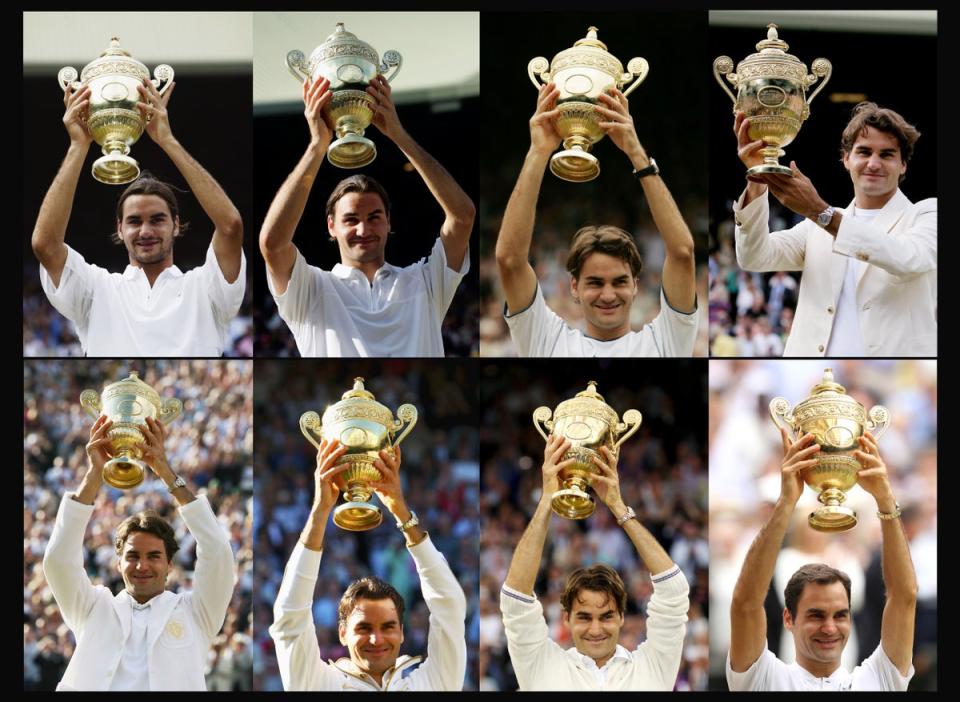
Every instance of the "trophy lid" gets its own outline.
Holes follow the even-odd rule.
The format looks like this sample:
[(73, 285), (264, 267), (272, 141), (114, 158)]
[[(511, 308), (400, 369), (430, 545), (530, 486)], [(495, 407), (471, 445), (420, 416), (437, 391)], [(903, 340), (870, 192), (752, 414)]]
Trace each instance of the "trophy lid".
[(377, 51), (368, 43), (362, 40), (352, 33), (346, 30), (343, 22), (338, 22), (334, 31), (315, 49), (310, 58), (310, 66), (311, 70), (320, 63), (330, 60), (347, 57), (363, 59), (371, 63), (375, 71), (380, 62)]
[(835, 382), (833, 372), (831, 368), (826, 368), (823, 373), (822, 381), (814, 386), (811, 390), (811, 394), (804, 400), (798, 404), (795, 411), (808, 404), (827, 399), (857, 406), (862, 410), (863, 406), (854, 398), (846, 394), (845, 387)]
[(590, 380), (585, 390), (578, 393), (574, 397), (561, 402), (557, 407), (554, 413), (554, 421), (566, 416), (587, 414), (597, 417), (611, 425), (619, 423), (618, 415), (605, 401), (602, 395), (597, 392), (597, 381)]
[(118, 37), (112, 37), (109, 46), (95, 59), (86, 65), (81, 72), (81, 81), (86, 81), (103, 74), (110, 74), (133, 75), (140, 79), (149, 78), (149, 72), (145, 64), (132, 57), (128, 51), (120, 47), (120, 41)]
[(778, 36), (778, 26), (771, 22), (768, 26), (767, 38), (756, 44), (757, 53), (750, 54), (737, 65), (737, 74), (743, 78), (794, 78), (802, 81), (806, 76), (807, 72), (806, 65), (795, 56), (787, 53), (789, 45)]
[(610, 74), (619, 84), (623, 74), (623, 66), (620, 60), (607, 51), (607, 46), (598, 39), (598, 29), (594, 26), (590, 26), (585, 37), (576, 41), (572, 47), (563, 50), (556, 54), (550, 64), (550, 71), (555, 75), (557, 71), (574, 66), (589, 66), (603, 71)]
[(130, 394), (142, 397), (146, 399), (157, 407), (161, 405), (160, 397), (155, 389), (140, 379), (138, 371), (130, 371), (129, 376), (126, 378), (106, 386), (103, 392), (104, 398), (119, 394)]
[(353, 388), (343, 393), (341, 400), (327, 408), (323, 414), (322, 425), (329, 426), (350, 419), (362, 419), (371, 420), (390, 428), (394, 422), (392, 413), (387, 407), (376, 401), (374, 395), (364, 387), (364, 377), (355, 377)]

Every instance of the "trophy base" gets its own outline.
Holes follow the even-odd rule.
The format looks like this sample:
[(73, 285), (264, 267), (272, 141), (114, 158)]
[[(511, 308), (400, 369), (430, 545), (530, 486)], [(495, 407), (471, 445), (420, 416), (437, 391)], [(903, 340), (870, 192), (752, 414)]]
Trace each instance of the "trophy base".
[(92, 164), (92, 175), (98, 181), (106, 184), (121, 185), (134, 181), (140, 174), (139, 166), (136, 160), (129, 156), (116, 152), (101, 157)]
[(560, 516), (569, 519), (584, 519), (592, 515), (596, 507), (595, 501), (590, 495), (576, 488), (558, 490), (551, 499), (551, 509)]
[(376, 147), (372, 141), (356, 134), (349, 134), (332, 142), (327, 151), (327, 156), (330, 163), (337, 167), (345, 169), (356, 169), (367, 165), (375, 159), (377, 154)]
[(102, 475), (105, 482), (112, 486), (123, 490), (132, 488), (143, 482), (146, 472), (146, 464), (136, 459), (124, 456), (118, 456), (108, 461), (104, 466)]
[(784, 175), (792, 178), (793, 171), (788, 167), (777, 164), (764, 164), (747, 169), (746, 175), (747, 179), (756, 182), (764, 182), (764, 180), (754, 177), (760, 175), (773, 174)]
[(381, 510), (376, 506), (368, 502), (345, 502), (334, 510), (333, 521), (340, 528), (351, 531), (363, 531), (375, 528), (383, 522), (383, 516)]
[(855, 527), (858, 522), (857, 514), (850, 508), (834, 505), (820, 507), (808, 516), (808, 524), (817, 531), (837, 533), (849, 530)]
[(550, 161), (550, 171), (559, 178), (571, 182), (586, 182), (595, 179), (600, 173), (599, 161), (595, 156), (579, 148), (573, 148), (561, 151), (553, 155)]

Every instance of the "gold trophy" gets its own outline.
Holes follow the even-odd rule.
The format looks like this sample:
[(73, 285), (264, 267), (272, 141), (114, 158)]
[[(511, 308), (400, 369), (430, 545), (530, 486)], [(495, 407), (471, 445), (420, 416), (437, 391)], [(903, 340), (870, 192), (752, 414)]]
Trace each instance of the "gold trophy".
[(552, 510), (560, 516), (570, 519), (585, 519), (595, 511), (595, 501), (587, 491), (593, 476), (601, 473), (592, 458), (602, 458), (599, 449), (606, 445), (617, 458), (621, 445), (636, 432), (642, 421), (641, 413), (633, 408), (624, 413), (622, 423), (616, 413), (596, 390), (597, 381), (589, 381), (587, 389), (560, 403), (553, 412), (546, 406), (538, 407), (533, 414), (534, 425), (544, 439), (549, 440), (541, 425), (551, 434), (560, 434), (571, 441), (572, 447), (563, 455), (563, 460), (574, 458), (576, 462), (559, 473), (562, 488), (553, 495), (551, 502)]
[[(286, 64), (292, 75), (301, 83), (307, 77), (312, 83), (321, 78), (328, 78), (333, 97), (324, 109), (325, 122), (338, 138), (329, 145), (327, 152), (328, 160), (337, 167), (348, 169), (359, 168), (372, 162), (376, 157), (376, 145), (363, 135), (372, 120), (374, 99), (365, 89), (378, 74), (383, 73), (388, 81), (392, 81), (400, 70), (402, 59), (400, 53), (394, 50), (385, 51), (382, 63), (372, 46), (345, 30), (343, 23), (337, 23), (335, 31), (305, 59), (304, 54), (297, 49), (286, 54)], [(394, 69), (388, 77), (386, 73), (390, 68)]]
[[(809, 105), (827, 83), (832, 72), (832, 64), (826, 58), (816, 58), (811, 65), (811, 73), (807, 74), (806, 65), (793, 55), (787, 54), (788, 44), (777, 37), (777, 25), (769, 23), (767, 39), (756, 44), (758, 53), (749, 55), (737, 65), (736, 73), (731, 73), (734, 61), (726, 55), (714, 59), (713, 70), (715, 78), (734, 103), (734, 112), (742, 111), (749, 120), (748, 134), (752, 141), (763, 139), (765, 145), (760, 152), (764, 158), (763, 164), (748, 169), (746, 178), (754, 180), (753, 176), (770, 173), (792, 176), (791, 168), (779, 164), (778, 158), (786, 153), (780, 148), (793, 142), (804, 120), (809, 117)], [(824, 78), (816, 89), (807, 99), (806, 92), (820, 78)], [(721, 75), (738, 90), (736, 97), (724, 82)]]
[[(319, 450), (322, 439), (337, 439), (349, 449), (334, 465), (349, 464), (349, 468), (338, 474), (333, 480), (346, 501), (333, 511), (334, 523), (342, 529), (356, 531), (373, 529), (381, 523), (383, 518), (381, 510), (370, 502), (372, 491), (368, 483), (381, 480), (382, 474), (374, 465), (381, 449), (393, 450), (408, 435), (417, 421), (418, 413), (415, 406), (408, 404), (399, 406), (396, 420), (389, 409), (375, 400), (374, 395), (364, 388), (364, 378), (357, 377), (353, 389), (344, 393), (341, 400), (326, 409), (321, 420), (317, 412), (309, 411), (300, 416), (301, 433)], [(399, 436), (393, 436), (403, 428)]]
[[(92, 174), (95, 179), (106, 184), (126, 184), (136, 179), (140, 172), (138, 164), (129, 154), (131, 145), (139, 139), (145, 129), (145, 121), (135, 104), (141, 99), (137, 88), (150, 75), (146, 66), (120, 47), (118, 37), (113, 37), (108, 49), (82, 69), (77, 83), (77, 71), (72, 67), (63, 67), (58, 74), (58, 80), (63, 90), (72, 87), (76, 90), (86, 85), (91, 87), (88, 126), (93, 138), (102, 148), (103, 155), (93, 163)], [(161, 95), (169, 88), (174, 76), (173, 67), (162, 63), (153, 70), (155, 78), (151, 81)]]
[(819, 493), (818, 499), (822, 505), (808, 516), (808, 522), (813, 529), (826, 532), (841, 532), (854, 528), (858, 520), (855, 511), (841, 504), (846, 500), (845, 493), (856, 485), (861, 464), (851, 453), (860, 449), (857, 439), (868, 429), (877, 439), (885, 431), (889, 423), (889, 411), (878, 404), (866, 412), (862, 404), (846, 394), (845, 388), (834, 381), (832, 369), (828, 368), (824, 370), (822, 382), (812, 388), (811, 395), (799, 403), (791, 410), (788, 401), (781, 397), (774, 398), (769, 405), (771, 416), (775, 424), (784, 428), (794, 441), (805, 433), (812, 433), (822, 450), (817, 454), (817, 465), (802, 474), (804, 482)]
[(144, 437), (139, 428), (145, 426), (147, 417), (155, 419), (166, 425), (182, 413), (183, 402), (176, 398), (166, 398), (162, 400), (157, 392), (138, 377), (138, 372), (131, 371), (129, 377), (106, 386), (101, 395), (92, 389), (84, 389), (80, 396), (80, 403), (90, 416), (96, 419), (103, 413), (114, 423), (108, 433), (112, 457), (104, 466), (103, 477), (108, 484), (120, 489), (128, 489), (139, 485), (144, 479), (148, 465), (142, 461)]
[(591, 146), (605, 136), (605, 132), (597, 123), (605, 119), (595, 111), (595, 106), (600, 105), (599, 95), (611, 87), (619, 88), (626, 97), (644, 80), (650, 70), (645, 58), (634, 57), (629, 62), (625, 73), (620, 61), (607, 51), (606, 45), (597, 39), (597, 27), (589, 27), (586, 37), (575, 42), (574, 46), (559, 52), (550, 63), (543, 57), (533, 58), (528, 65), (528, 75), (538, 91), (543, 83), (554, 82), (560, 91), (557, 104), (560, 114), (556, 122), (557, 129), (563, 139), (563, 149), (552, 156), (549, 169), (558, 177), (571, 182), (585, 182), (596, 178), (600, 173), (599, 160), (590, 153)]

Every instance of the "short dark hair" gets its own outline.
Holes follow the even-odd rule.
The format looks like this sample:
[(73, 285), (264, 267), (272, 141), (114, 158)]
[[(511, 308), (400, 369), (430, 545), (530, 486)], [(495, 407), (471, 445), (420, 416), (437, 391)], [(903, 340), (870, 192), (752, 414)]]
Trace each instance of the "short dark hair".
[(380, 183), (371, 177), (361, 174), (357, 174), (340, 181), (329, 196), (326, 206), (326, 215), (333, 218), (337, 202), (348, 193), (374, 193), (380, 196), (384, 206), (386, 217), (390, 216), (391, 207), (389, 198), (386, 191)]
[(403, 598), (397, 590), (388, 583), (374, 576), (368, 576), (359, 579), (350, 584), (340, 600), (338, 608), (338, 622), (340, 626), (345, 626), (348, 619), (355, 607), (358, 599), (380, 600), (388, 598), (392, 600), (397, 611), (399, 621), (402, 627), (405, 606)]
[(845, 588), (849, 605), (851, 594), (851, 582), (849, 577), (846, 573), (822, 563), (816, 563), (803, 566), (792, 575), (784, 590), (785, 605), (792, 618), (796, 619), (798, 602), (806, 585), (812, 582), (821, 585), (827, 585), (837, 582), (841, 582)]
[(624, 615), (627, 597), (626, 590), (623, 580), (615, 570), (603, 564), (596, 564), (586, 568), (580, 568), (569, 575), (560, 599), (562, 607), (568, 613), (572, 612), (574, 601), (579, 599), (580, 590), (590, 590), (606, 593), (615, 603), (618, 613)]
[[(130, 196), (139, 195), (148, 195), (157, 196), (164, 200), (168, 206), (173, 220), (179, 219), (179, 210), (174, 186), (156, 178), (148, 171), (142, 171), (139, 177), (135, 180), (121, 193), (116, 206), (116, 223), (122, 221), (124, 203)], [(184, 234), (189, 227), (189, 223), (181, 222), (178, 231), (175, 235), (178, 238)], [(122, 240), (114, 229), (110, 240), (116, 244), (123, 244)]]
[(629, 265), (633, 277), (638, 277), (642, 269), (642, 261), (634, 239), (631, 235), (622, 229), (611, 225), (591, 225), (580, 228), (573, 236), (566, 265), (566, 269), (575, 279), (579, 279), (582, 266), (587, 257), (596, 252), (603, 253), (621, 259)]
[(152, 509), (135, 514), (123, 521), (117, 529), (115, 541), (115, 547), (118, 555), (122, 555), (123, 549), (128, 538), (132, 534), (138, 532), (149, 533), (161, 539), (164, 543), (167, 558), (169, 562), (180, 548), (175, 536), (175, 532), (168, 522)]
[[(864, 101), (856, 105), (853, 109), (850, 120), (843, 131), (841, 139), (841, 153), (845, 155), (851, 153), (856, 139), (860, 136), (870, 127), (894, 136), (898, 142), (902, 162), (907, 165), (912, 157), (914, 146), (921, 134), (915, 126), (909, 123), (897, 112), (888, 108), (883, 108), (872, 102)], [(906, 174), (900, 177), (901, 182)]]

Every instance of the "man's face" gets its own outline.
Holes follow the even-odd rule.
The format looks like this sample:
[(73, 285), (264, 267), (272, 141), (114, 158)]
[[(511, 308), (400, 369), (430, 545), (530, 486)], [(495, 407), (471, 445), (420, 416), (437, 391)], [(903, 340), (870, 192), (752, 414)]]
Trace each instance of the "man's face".
[(375, 600), (360, 598), (356, 603), (345, 624), (339, 627), (340, 642), (348, 648), (351, 660), (358, 668), (379, 680), (383, 673), (395, 665), (403, 639), (403, 632), (394, 601), (389, 598)]
[(172, 252), (174, 239), (179, 227), (179, 219), (172, 217), (169, 207), (164, 199), (156, 195), (131, 195), (123, 203), (121, 222), (117, 223), (118, 233), (128, 252), (131, 265), (139, 266), (161, 263), (172, 264)]
[(841, 655), (849, 636), (852, 622), (847, 592), (840, 581), (825, 585), (810, 583), (806, 584), (797, 604), (797, 614), (795, 619), (784, 609), (784, 625), (793, 634), (798, 662), (804, 667), (839, 666)]
[(578, 652), (593, 659), (601, 666), (614, 655), (619, 639), (620, 631), (624, 623), (623, 615), (618, 613), (615, 600), (606, 592), (582, 589), (573, 598), (572, 611), (562, 613), (563, 622), (569, 627), (574, 644)]
[(378, 194), (350, 192), (339, 199), (334, 207), (334, 216), (326, 218), (330, 235), (337, 240), (342, 259), (345, 265), (364, 263), (383, 263), (386, 243), (390, 225), (383, 201)]
[(843, 162), (851, 177), (855, 192), (857, 206), (866, 209), (880, 209), (897, 190), (900, 176), (905, 173), (907, 167), (901, 156), (898, 140), (894, 135), (868, 126), (856, 139), (849, 153), (845, 152), (843, 156)]
[(623, 260), (607, 254), (597, 252), (589, 255), (582, 264), (579, 278), (571, 278), (571, 294), (580, 301), (587, 324), (587, 334), (594, 338), (605, 340), (619, 337), (629, 331), (629, 317), (630, 309), (637, 291), (637, 283), (627, 262)]
[(172, 564), (167, 558), (163, 540), (153, 534), (142, 532), (133, 532), (127, 538), (120, 556), (119, 569), (124, 581), (126, 589), (135, 600), (142, 604), (164, 591), (168, 574)]

